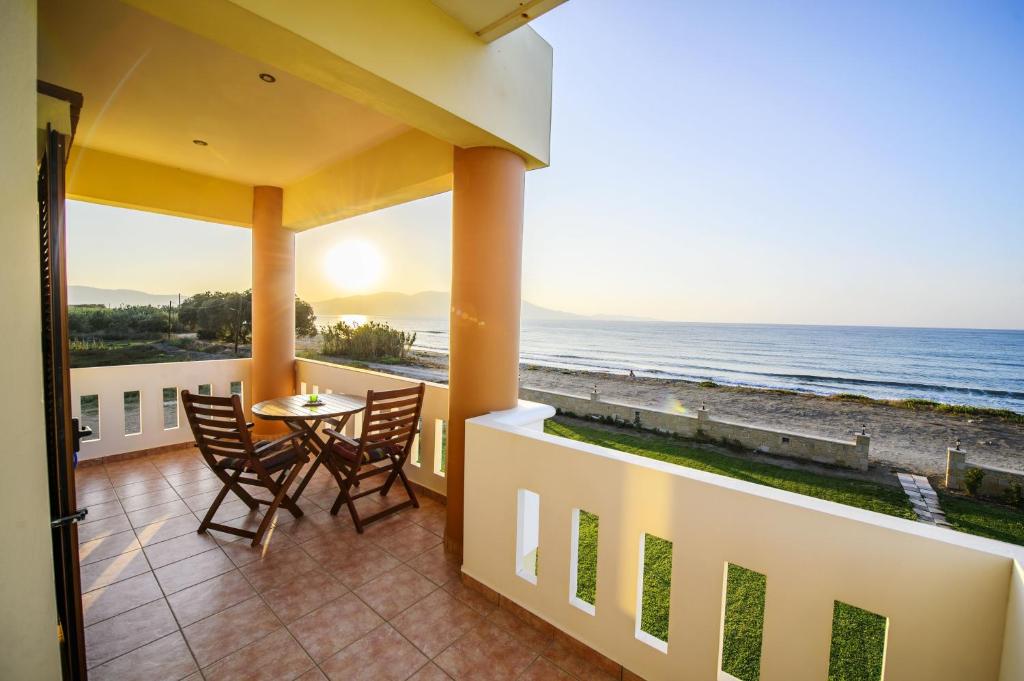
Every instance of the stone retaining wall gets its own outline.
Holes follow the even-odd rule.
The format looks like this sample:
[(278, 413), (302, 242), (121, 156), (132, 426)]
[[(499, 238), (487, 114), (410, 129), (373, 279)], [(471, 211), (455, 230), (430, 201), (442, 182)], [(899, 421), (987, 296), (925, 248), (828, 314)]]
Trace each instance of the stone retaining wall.
[(965, 489), (964, 482), (964, 476), (967, 470), (977, 468), (984, 473), (978, 493), (983, 496), (1001, 498), (1015, 484), (1024, 486), (1024, 472), (1009, 470), (966, 461), (966, 451), (956, 448), (947, 448), (947, 455), (946, 484), (947, 488), (956, 490)]
[(636, 424), (645, 429), (674, 433), (689, 438), (714, 440), (766, 453), (858, 470), (867, 470), (870, 438), (867, 434), (857, 435), (854, 443), (803, 434), (778, 431), (737, 423), (713, 419), (706, 407), (698, 410), (695, 416), (660, 411), (639, 407), (602, 401), (598, 393), (592, 393), (590, 399), (520, 387), (520, 398), (550, 405), (561, 411), (584, 417), (602, 417)]

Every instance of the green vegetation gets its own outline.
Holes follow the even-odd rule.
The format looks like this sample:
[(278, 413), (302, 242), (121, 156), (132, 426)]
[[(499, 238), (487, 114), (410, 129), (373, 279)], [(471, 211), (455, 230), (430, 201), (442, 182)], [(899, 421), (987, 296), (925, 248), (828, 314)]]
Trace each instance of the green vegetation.
[(873, 482), (835, 477), (761, 463), (694, 446), (672, 437), (635, 431), (596, 427), (577, 420), (560, 418), (547, 421), (545, 429), (548, 433), (615, 449), (642, 456), (715, 473), (772, 487), (909, 519), (915, 518), (911, 507), (901, 489)]
[[(667, 642), (669, 638), (668, 625), (669, 619), (672, 555), (672, 542), (656, 536), (645, 534), (644, 541), (644, 569), (641, 600), (641, 630), (659, 639)], [(596, 553), (594, 559), (596, 563)]]
[(888, 400), (871, 398), (867, 396), (853, 393), (839, 393), (828, 396), (828, 399), (845, 401), (887, 405), (898, 408), (916, 411), (930, 411), (965, 416), (984, 416), (1008, 420), (1012, 422), (1024, 423), (1024, 415), (1010, 410), (957, 404), (947, 404), (929, 400), (913, 398), (908, 399)]
[(968, 492), (972, 496), (977, 496), (982, 482), (985, 476), (985, 472), (978, 468), (969, 468), (964, 474), (964, 485)]
[[(104, 366), (193, 360), (197, 352), (202, 360), (228, 353), (235, 357), (249, 355), (241, 346), (251, 341), (251, 291), (238, 292), (206, 292), (187, 298), (179, 307), (129, 306), (110, 308), (100, 305), (76, 305), (68, 307), (71, 361), (73, 367)], [(295, 306), (296, 336), (316, 336), (315, 315), (312, 306), (296, 297)], [(194, 338), (182, 336), (190, 332), (195, 334)]]
[(722, 669), (742, 681), (758, 681), (760, 672), (760, 662), (764, 621), (764, 602), (766, 591), (766, 579), (764, 575), (730, 563), (727, 572), (725, 613), (723, 627)]
[(322, 336), (321, 353), (327, 356), (340, 356), (369, 361), (388, 361), (395, 362), (404, 361), (416, 338), (416, 333), (407, 333), (393, 328), (386, 323), (370, 321), (360, 325), (350, 325), (340, 320), (336, 325), (321, 327)]
[(836, 600), (834, 604), (832, 637), (830, 654), (829, 681), (877, 681), (881, 679), (887, 623), (884, 617)]
[(577, 582), (576, 597), (581, 600), (592, 605), (596, 605), (596, 562), (599, 528), (599, 520), (598, 516), (581, 509), (579, 513), (579, 520), (577, 566)]
[(144, 341), (71, 340), (70, 345), (70, 354), (71, 368), (172, 362), (184, 360), (182, 354), (161, 346), (163, 344)]
[(1019, 509), (1024, 510), (1024, 486), (1018, 482), (1013, 482), (1005, 492), (1005, 502), (1009, 505)]
[(68, 321), (69, 335), (74, 338), (103, 339), (154, 339), (166, 334), (175, 327), (170, 318), (167, 309), (150, 306), (128, 306), (112, 308), (96, 305), (73, 305), (68, 307)]
[(950, 524), (959, 531), (1024, 546), (1024, 511), (997, 505), (958, 495), (939, 491), (940, 504)]
[[(898, 488), (860, 480), (833, 477), (765, 464), (694, 446), (674, 437), (600, 426), (562, 417), (546, 422), (545, 432), (634, 454), (908, 519), (916, 518), (905, 496)], [(763, 575), (731, 564), (728, 570), (723, 646), (723, 669), (743, 681), (758, 681), (766, 583)], [(836, 601), (828, 681), (879, 681), (887, 622), (882, 616)], [(1024, 545), (1024, 513), (957, 495), (940, 492), (941, 503), (950, 523), (958, 530), (1003, 541)], [(645, 542), (641, 629), (667, 642), (671, 575), (671, 542), (647, 534)], [(598, 518), (581, 510), (579, 535), (577, 596), (588, 603), (596, 603)]]

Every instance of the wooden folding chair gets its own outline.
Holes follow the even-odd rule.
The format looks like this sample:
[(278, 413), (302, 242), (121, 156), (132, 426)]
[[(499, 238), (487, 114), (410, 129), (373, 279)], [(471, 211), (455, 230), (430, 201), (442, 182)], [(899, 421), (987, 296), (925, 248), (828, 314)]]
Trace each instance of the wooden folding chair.
[[(403, 470), (419, 428), (419, 422), (426, 385), (421, 382), (418, 387), (382, 392), (368, 391), (362, 423), (362, 434), (358, 440), (354, 440), (331, 428), (323, 430), (328, 437), (324, 462), (339, 484), (340, 492), (331, 510), (331, 515), (336, 515), (343, 504), (347, 506), (358, 532), (362, 533), (365, 525), (409, 506), (420, 507), (415, 493)], [(408, 495), (408, 500), (361, 519), (353, 502), (357, 499), (378, 491), (382, 496), (387, 494), (396, 480), (400, 480)], [(351, 489), (364, 479), (381, 474), (388, 474), (381, 485), (352, 494)]]
[[(181, 396), (187, 418), (201, 454), (211, 469), (224, 484), (199, 526), (199, 534), (212, 529), (252, 539), (252, 546), (258, 546), (280, 506), (284, 506), (297, 518), (303, 514), (287, 493), (309, 456), (305, 446), (306, 435), (296, 432), (271, 441), (254, 442), (244, 415), (239, 397), (233, 394), (230, 398), (195, 395), (184, 389)], [(213, 517), (230, 490), (252, 510), (256, 510), (261, 503), (268, 506), (267, 512), (255, 532), (213, 522)], [(266, 489), (272, 498), (268, 500), (253, 497), (242, 486), (247, 485)]]

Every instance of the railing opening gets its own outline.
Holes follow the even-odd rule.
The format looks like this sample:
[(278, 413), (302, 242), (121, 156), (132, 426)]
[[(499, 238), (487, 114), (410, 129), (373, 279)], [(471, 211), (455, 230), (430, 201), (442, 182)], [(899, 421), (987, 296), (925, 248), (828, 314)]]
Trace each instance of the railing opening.
[(834, 602), (829, 672), (829, 679), (859, 679), (865, 681), (880, 681), (883, 677), (884, 661), (888, 622), (887, 618), (860, 608), (838, 601)]
[(569, 599), (571, 604), (589, 614), (594, 615), (596, 611), (597, 566), (599, 519), (597, 515), (578, 508), (572, 510), (571, 532), (570, 594)]
[(758, 681), (760, 673), (766, 587), (766, 575), (730, 563), (726, 565), (721, 638), (721, 670), (741, 681)]
[(123, 396), (124, 426), (124, 435), (133, 435), (141, 433), (142, 429), (141, 424), (141, 395), (139, 390), (133, 391), (124, 391)]
[(444, 476), (446, 471), (447, 457), (447, 422), (442, 419), (435, 419), (435, 442), (434, 473), (438, 475)]
[(637, 588), (637, 597), (636, 638), (662, 652), (668, 652), (669, 607), (671, 587), (672, 553), (672, 541), (645, 533), (639, 538), (639, 576)]
[(518, 501), (516, 555), (516, 574), (520, 577), (533, 584), (537, 584), (539, 549), (539, 510), (540, 498), (538, 494), (525, 489), (518, 489)]
[(212, 396), (212, 384), (200, 384), (197, 388), (198, 394), (202, 396)]
[(230, 395), (238, 395), (244, 405), (243, 382), (241, 381), (232, 381), (229, 386), (229, 391)]
[(82, 395), (80, 398), (80, 425), (92, 429), (92, 436), (81, 441), (86, 442), (96, 441), (100, 439), (100, 413), (99, 396), (95, 394), (90, 395)]
[(165, 430), (173, 429), (179, 427), (178, 398), (178, 392), (176, 387), (165, 387), (162, 391), (162, 398), (163, 420)]

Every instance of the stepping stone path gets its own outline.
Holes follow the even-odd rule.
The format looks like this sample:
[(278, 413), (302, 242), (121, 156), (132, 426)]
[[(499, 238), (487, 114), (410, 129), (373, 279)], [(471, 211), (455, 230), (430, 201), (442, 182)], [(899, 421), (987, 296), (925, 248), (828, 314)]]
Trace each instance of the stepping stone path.
[(942, 527), (952, 528), (940, 506), (937, 494), (931, 486), (927, 478), (923, 476), (904, 473), (898, 473), (897, 477), (905, 493), (910, 501), (919, 521)]

